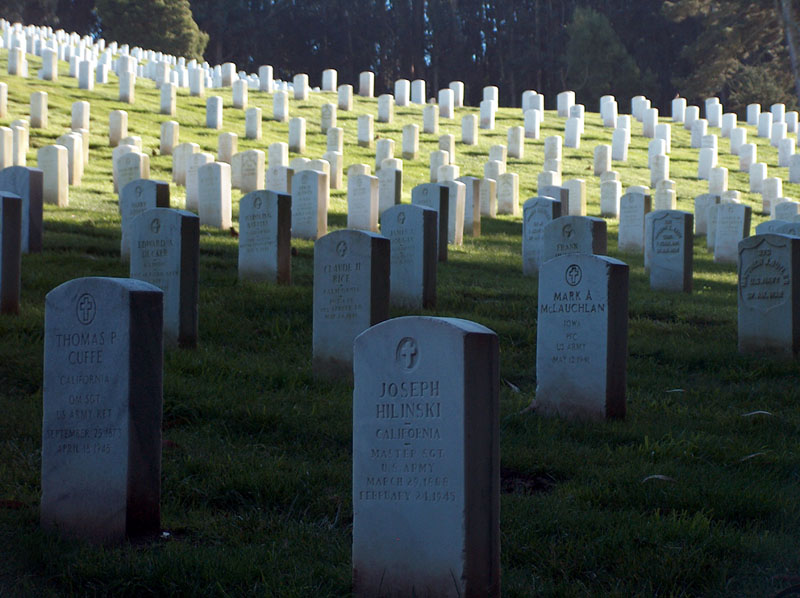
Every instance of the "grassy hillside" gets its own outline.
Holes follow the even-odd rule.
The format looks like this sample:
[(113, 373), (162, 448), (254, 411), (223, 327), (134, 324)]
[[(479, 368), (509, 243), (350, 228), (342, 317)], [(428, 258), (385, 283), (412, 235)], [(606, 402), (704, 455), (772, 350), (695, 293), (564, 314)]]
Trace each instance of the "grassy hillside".
[[(0, 124), (28, 116), (31, 91), (49, 91), (50, 128), (32, 131), (28, 163), (35, 166), (37, 148), (52, 143), (69, 128), (72, 101), (91, 101), (91, 159), (81, 187), (71, 188), (69, 208), (45, 207), (44, 253), (23, 256), (21, 314), (0, 321), (0, 596), (346, 596), (350, 593), (351, 489), (351, 385), (313, 380), (310, 367), (313, 243), (293, 240), (292, 286), (238, 283), (236, 239), (227, 231), (201, 230), (200, 348), (167, 351), (165, 355), (162, 519), (164, 539), (104, 549), (43, 533), (38, 526), (44, 294), (62, 282), (86, 275), (128, 276), (127, 265), (119, 261), (119, 216), (111, 182), (108, 112), (127, 109), (130, 135), (141, 135), (154, 179), (171, 180), (171, 157), (157, 155), (160, 122), (158, 93), (152, 82), (140, 78), (135, 106), (118, 104), (116, 83), (81, 92), (63, 64), (58, 83), (2, 76), (9, 86), (9, 114)], [(797, 364), (737, 355), (735, 267), (714, 264), (702, 237), (695, 240), (695, 293), (686, 296), (651, 291), (641, 256), (618, 253), (615, 221), (609, 221), (609, 253), (631, 265), (627, 420), (600, 424), (545, 419), (525, 411), (535, 394), (537, 281), (521, 275), (520, 218), (484, 219), (482, 236), (450, 250), (450, 260), (439, 268), (438, 307), (425, 314), (469, 318), (498, 332), (501, 353), (502, 581), (504, 596), (768, 596), (798, 582), (800, 523), (800, 393)], [(597, 143), (610, 143), (611, 133), (591, 111), (580, 150), (564, 149), (563, 178), (586, 178), (590, 215), (599, 215), (599, 178), (592, 176), (592, 151)], [(689, 149), (689, 132), (674, 125), (671, 164), (680, 209), (691, 210), (693, 197), (706, 191), (708, 182), (696, 180), (698, 150)], [(288, 124), (271, 122), (272, 96), (250, 91), (250, 104), (264, 108), (264, 140), (244, 140), (244, 112), (232, 109), (229, 89), (218, 93), (225, 98), (224, 130), (239, 133), (239, 150), (288, 140)], [(490, 145), (506, 142), (506, 127), (523, 123), (519, 109), (499, 109), (495, 131), (480, 131), (479, 147), (456, 146), (461, 174), (480, 176)], [(527, 140), (524, 160), (508, 160), (508, 170), (519, 173), (521, 202), (534, 194), (546, 135), (563, 134), (564, 121), (548, 110), (539, 141)], [(218, 132), (204, 129), (206, 100), (178, 95), (180, 137), (216, 154)], [(307, 102), (290, 101), (291, 115), (307, 118), (307, 158), (322, 157), (326, 138), (319, 133), (320, 105), (335, 100), (335, 94), (313, 94)], [(374, 166), (374, 152), (356, 146), (357, 114), (377, 112), (377, 101), (356, 98), (355, 110), (337, 114), (345, 133), (345, 166), (362, 161)], [(624, 186), (648, 184), (647, 142), (636, 122), (628, 163), (614, 163)], [(428, 181), (427, 154), (438, 148), (437, 137), (420, 133), (420, 161), (404, 163), (405, 202), (414, 184)], [(394, 124), (376, 124), (377, 136), (394, 138), (400, 156), (402, 125), (421, 121), (421, 107), (396, 108)], [(720, 164), (730, 168), (729, 188), (748, 190), (747, 178), (720, 139)], [(346, 225), (346, 192), (332, 191), (329, 231)], [(758, 156), (786, 181), (787, 169), (776, 169), (777, 151), (759, 138)], [(464, 108), (453, 121), (441, 121), (441, 133), (460, 135), (460, 117), (476, 108)], [(744, 193), (744, 200), (754, 207), (754, 225), (762, 220), (759, 197)], [(183, 189), (172, 185), (172, 207), (183, 207)], [(800, 197), (799, 187), (784, 182), (784, 195)], [(0, 51), (0, 72), (6, 73), (6, 51)], [(234, 222), (238, 216), (238, 193), (234, 190)], [(32, 74), (42, 65), (29, 57)]]

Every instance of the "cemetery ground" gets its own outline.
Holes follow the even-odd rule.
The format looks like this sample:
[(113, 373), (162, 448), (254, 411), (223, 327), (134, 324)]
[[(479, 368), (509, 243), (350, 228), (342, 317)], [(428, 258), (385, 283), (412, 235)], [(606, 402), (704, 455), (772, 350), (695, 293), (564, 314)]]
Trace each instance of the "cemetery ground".
[[(240, 151), (287, 140), (288, 124), (272, 121), (272, 96), (250, 90), (250, 104), (264, 108), (263, 140), (244, 139), (244, 111), (232, 109), (230, 90), (206, 92), (225, 97), (223, 131), (205, 129), (205, 99), (178, 92), (178, 117), (159, 116), (159, 96), (151, 81), (139, 79), (135, 105), (118, 103), (116, 79), (89, 92), (79, 91), (61, 62), (58, 83), (3, 76), (9, 87), (9, 114), (0, 124), (28, 117), (30, 92), (49, 92), (49, 127), (32, 131), (27, 165), (35, 166), (37, 149), (69, 130), (71, 103), (85, 99), (91, 103), (91, 158), (81, 187), (70, 187), (69, 208), (44, 207), (44, 252), (23, 255), (21, 313), (0, 319), (0, 596), (347, 596), (351, 586), (352, 384), (317, 380), (311, 374), (313, 242), (293, 239), (291, 286), (238, 282), (236, 233), (202, 227), (200, 245), (200, 339), (198, 348), (165, 351), (161, 538), (105, 548), (63, 539), (39, 529), (44, 296), (60, 283), (85, 275), (127, 277), (128, 265), (119, 260), (120, 221), (111, 181), (108, 112), (127, 109), (129, 134), (140, 136), (151, 159), (151, 179), (171, 180), (171, 157), (158, 155), (159, 123), (173, 118), (181, 123), (180, 138), (216, 154), (218, 133), (238, 132)], [(483, 220), (481, 238), (468, 237), (438, 269), (438, 305), (424, 314), (470, 319), (496, 331), (500, 343), (502, 500), (500, 510), (502, 589), (505, 596), (769, 596), (800, 582), (800, 389), (797, 363), (737, 354), (736, 267), (715, 264), (702, 236), (694, 242), (694, 291), (691, 295), (651, 291), (641, 256), (617, 252), (617, 221), (609, 221), (609, 254), (631, 265), (627, 417), (623, 422), (579, 423), (543, 418), (528, 408), (535, 394), (537, 280), (522, 276), (519, 216)], [(520, 109), (500, 108), (494, 131), (480, 130), (479, 146), (460, 145), (460, 116), (477, 108), (463, 108), (453, 120), (440, 120), (440, 133), (455, 133), (460, 174), (480, 176), (490, 145), (506, 143), (506, 128), (522, 123)], [(612, 138), (590, 106), (580, 150), (564, 148), (564, 177), (587, 180), (588, 215), (599, 215), (599, 178), (592, 176), (592, 149)], [(688, 149), (688, 131), (674, 125), (670, 177), (677, 182), (678, 208), (692, 212), (692, 198), (707, 191), (707, 182), (696, 180), (697, 150)], [(564, 120), (547, 110), (540, 140), (526, 140), (524, 160), (508, 159), (508, 170), (520, 174), (520, 200), (534, 196), (546, 135), (563, 134)], [(374, 166), (374, 151), (356, 145), (357, 114), (376, 113), (376, 100), (355, 97), (354, 111), (337, 113), (345, 138), (345, 167), (360, 161)], [(290, 101), (290, 116), (304, 116), (308, 123), (307, 157), (318, 158), (325, 150), (325, 136), (318, 133), (320, 107), (336, 95), (315, 93), (305, 102)], [(649, 184), (646, 141), (635, 121), (628, 163), (614, 163), (624, 186)], [(408, 202), (412, 186), (429, 180), (427, 155), (438, 147), (437, 136), (420, 133), (420, 160), (404, 162), (404, 201)], [(395, 138), (398, 157), (403, 124), (421, 123), (421, 106), (395, 107), (394, 123), (375, 123), (377, 136)], [(346, 190), (331, 191), (329, 231), (346, 226)], [(720, 152), (720, 165), (729, 167), (731, 189), (747, 190), (747, 176), (727, 152)], [(744, 202), (754, 207), (754, 225), (763, 220), (759, 196), (743, 193)], [(777, 151), (750, 132), (762, 160)], [(183, 189), (171, 184), (172, 207), (182, 207)], [(786, 197), (800, 197), (800, 186), (783, 183)], [(6, 73), (6, 51), (1, 51), (0, 72)], [(42, 64), (29, 56), (31, 74)], [(238, 192), (234, 192), (234, 223), (238, 215)], [(392, 308), (392, 317), (413, 313)]]

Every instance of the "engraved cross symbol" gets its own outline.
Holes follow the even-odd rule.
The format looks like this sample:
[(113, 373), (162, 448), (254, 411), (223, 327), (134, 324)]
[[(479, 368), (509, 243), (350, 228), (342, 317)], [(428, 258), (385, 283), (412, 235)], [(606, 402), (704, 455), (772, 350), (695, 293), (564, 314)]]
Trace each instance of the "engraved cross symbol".
[(410, 338), (405, 338), (401, 343), (398, 352), (398, 357), (402, 360), (402, 364), (406, 369), (410, 369), (414, 366), (418, 353), (416, 342)]
[(158, 218), (154, 218), (156, 219), (153, 219), (150, 226), (151, 230), (154, 234), (158, 234), (160, 230), (160, 222)]
[(84, 294), (78, 299), (77, 312), (78, 318), (81, 323), (86, 325), (93, 321), (96, 311), (96, 305), (92, 296), (88, 294)]
[(565, 274), (568, 284), (572, 286), (576, 286), (580, 282), (582, 277), (582, 273), (580, 267), (574, 264), (569, 266)]

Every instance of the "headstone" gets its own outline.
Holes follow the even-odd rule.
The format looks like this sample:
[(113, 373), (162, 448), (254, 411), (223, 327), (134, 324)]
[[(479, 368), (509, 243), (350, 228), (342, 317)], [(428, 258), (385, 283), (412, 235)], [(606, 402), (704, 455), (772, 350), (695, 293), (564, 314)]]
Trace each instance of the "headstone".
[(773, 121), (773, 114), (766, 112), (762, 112), (758, 118), (757, 129), (757, 133), (758, 137), (765, 138), (769, 138), (771, 133)]
[(126, 261), (130, 258), (130, 235), (129, 231), (130, 225), (134, 218), (145, 211), (154, 208), (170, 208), (170, 190), (168, 182), (144, 179), (137, 179), (128, 183), (122, 188), (119, 198), (119, 206), (121, 221), (121, 239), (120, 250), (121, 258)]
[(796, 271), (800, 257), (800, 238), (779, 234), (759, 234), (739, 241), (738, 250), (738, 348), (740, 353), (752, 353), (761, 358), (766, 356), (790, 359), (796, 356), (800, 348), (800, 328), (798, 320), (800, 306), (797, 295)]
[(438, 98), (439, 102), (439, 117), (445, 119), (450, 119), (454, 118), (455, 112), (455, 98), (453, 90), (448, 88), (440, 90)]
[(764, 182), (767, 177), (767, 165), (762, 162), (751, 164), (749, 171), (749, 188), (751, 193), (762, 193)]
[[(568, 191), (567, 202), (567, 206), (564, 215), (571, 215), (586, 216), (586, 183), (584, 179), (571, 179), (563, 182), (563, 187)], [(543, 193), (540, 188), (540, 195)]]
[(275, 166), (267, 168), (265, 176), (265, 189), (281, 193), (291, 194), (292, 188), (291, 182), (293, 175), (293, 170), (285, 166)]
[(270, 65), (263, 65), (258, 68), (259, 86), (259, 90), (268, 93), (272, 93), (274, 84), (273, 77), (273, 67)]
[(273, 120), (280, 122), (288, 122), (289, 118), (289, 101), (288, 92), (282, 90), (274, 92), (273, 99)]
[(338, 76), (338, 71), (334, 69), (325, 69), (322, 73), (322, 83), (321, 90), (324, 92), (334, 92), (337, 90)]
[(515, 127), (510, 127), (507, 132), (508, 157), (518, 159), (522, 159), (524, 156), (524, 131), (523, 127), (517, 126)]
[(426, 84), (425, 80), (421, 79), (416, 79), (411, 82), (411, 102), (415, 104), (425, 104), (426, 100)]
[(729, 263), (736, 264), (738, 259), (738, 244), (743, 239), (750, 236), (751, 210), (750, 206), (734, 203), (723, 203), (716, 206), (715, 236), (714, 249), (714, 261), (720, 263)]
[(449, 164), (449, 153), (443, 150), (437, 150), (430, 153), (429, 163), (430, 165), (430, 182), (434, 183), (438, 181), (438, 177), (439, 167)]
[(128, 137), (128, 127), (127, 112), (122, 110), (114, 110), (109, 113), (109, 146), (113, 148), (117, 146), (123, 138)]
[(605, 217), (618, 218), (620, 209), (620, 200), (622, 188), (620, 182), (611, 180), (600, 183), (600, 207), (601, 215)]
[(290, 152), (302, 154), (305, 153), (306, 147), (306, 118), (298, 117), (290, 119), (289, 124), (288, 146)]
[(628, 149), (627, 131), (625, 129), (615, 128), (612, 134), (612, 159), (615, 161), (627, 161)]
[(21, 253), (37, 253), (42, 251), (43, 177), (43, 173), (40, 169), (18, 166), (10, 166), (0, 170), (0, 192), (8, 192), (21, 198), (22, 202), (21, 213)]
[(573, 116), (567, 119), (565, 126), (564, 146), (571, 148), (578, 149), (580, 148), (581, 135), (580, 128), (581, 121)]
[(534, 197), (527, 200), (523, 205), (522, 263), (523, 275), (533, 276), (538, 274), (542, 263), (544, 231), (546, 225), (562, 215), (562, 200), (548, 197)]
[(365, 147), (372, 148), (374, 141), (374, 124), (372, 115), (368, 114), (363, 114), (358, 116), (357, 127), (358, 125), (358, 146)]
[(340, 85), (337, 90), (337, 106), (339, 110), (346, 111), (351, 111), (353, 108), (353, 89), (352, 85)]
[(78, 66), (79, 69), (78, 84), (79, 89), (84, 90), (88, 90), (90, 91), (94, 89), (95, 75), (95, 65), (93, 61), (85, 60), (81, 60)]
[(428, 104), (423, 109), (423, 133), (428, 134), (438, 135), (439, 131), (439, 110), (437, 105), (433, 104)]
[(178, 146), (179, 140), (179, 123), (176, 121), (166, 121), (161, 123), (160, 136), (160, 155), (172, 155), (174, 150)]
[(189, 154), (188, 159), (188, 166), (185, 181), (185, 209), (196, 212), (198, 211), (200, 192), (199, 169), (202, 166), (214, 162), (214, 158), (213, 154), (206, 152), (201, 152), (194, 154)]
[(560, 416), (569, 419), (603, 420), (624, 417), (626, 412), (626, 385), (628, 318), (628, 265), (620, 261), (606, 256), (578, 254), (557, 257), (544, 263), (539, 276), (536, 368), (537, 386), (534, 406), (537, 413)]
[(176, 114), (177, 100), (177, 85), (165, 82), (161, 87), (160, 92), (160, 113), (164, 115), (174, 116)]
[(43, 65), (41, 78), (46, 81), (54, 81), (58, 80), (58, 55), (57, 51), (48, 48), (43, 50), (42, 55), (42, 61)]
[(561, 255), (576, 253), (603, 255), (607, 254), (607, 225), (605, 219), (583, 216), (562, 216), (545, 225), (543, 237), (542, 263)]
[(497, 178), (497, 214), (509, 214), (515, 216), (519, 215), (520, 211), (519, 204), (519, 175), (515, 173), (502, 173)]
[(391, 158), (384, 160), (380, 169), (377, 173), (378, 185), (378, 207), (379, 215), (394, 205), (401, 203), (403, 190), (403, 180), (402, 161)]
[(329, 151), (334, 151), (343, 153), (343, 129), (339, 127), (330, 127), (326, 134), (326, 149)]
[(464, 218), (463, 229), (464, 233), (476, 237), (480, 236), (481, 232), (480, 191), (481, 180), (477, 177), (465, 176), (456, 177), (456, 181), (465, 185)]
[(7, 190), (0, 190), (0, 314), (18, 314), (20, 305), (22, 241), (23, 231), (23, 201), (21, 197)]
[(41, 91), (33, 92), (30, 97), (30, 127), (46, 129), (48, 125), (48, 96), (47, 92)]
[(665, 145), (665, 149), (663, 153), (670, 154), (671, 152), (671, 140), (672, 136), (671, 131), (671, 125), (667, 123), (657, 124), (655, 130), (655, 139), (659, 139), (664, 141)]
[(245, 136), (247, 139), (260, 140), (262, 137), (262, 109), (258, 107), (249, 107), (245, 113)]
[(693, 254), (693, 214), (676, 210), (658, 210), (647, 214), (647, 236), (646, 247), (647, 261), (650, 272), (650, 285), (652, 289), (688, 293), (692, 292)]
[(218, 136), (218, 144), (217, 161), (230, 164), (232, 156), (238, 152), (238, 135), (230, 132), (222, 133)]
[(655, 136), (655, 128), (658, 123), (658, 108), (649, 108), (645, 110), (644, 109), (642, 122), (643, 126), (643, 137), (652, 138)]
[(561, 118), (569, 118), (570, 109), (575, 103), (575, 95), (574, 91), (565, 91), (557, 94), (557, 115)]
[(343, 188), (343, 167), (344, 157), (342, 153), (337, 151), (328, 151), (323, 154), (323, 160), (329, 164), (329, 181), (330, 189), (337, 190)]
[(57, 144), (67, 148), (68, 154), (68, 179), (69, 185), (80, 186), (84, 170), (83, 157), (83, 136), (79, 133), (71, 133), (63, 135), (57, 139)]
[(360, 73), (359, 80), (359, 96), (372, 98), (374, 95), (374, 73), (367, 71)]
[(199, 224), (227, 230), (231, 228), (232, 221), (231, 188), (231, 166), (225, 163), (213, 162), (199, 167), (198, 172), (199, 191), (198, 198), (198, 206)]
[(127, 537), (158, 535), (160, 527), (162, 383), (162, 291), (137, 279), (84, 278), (68, 281), (46, 294), (42, 440), (42, 467), (40, 515), (42, 527), (96, 542), (121, 542)]
[(415, 124), (408, 124), (403, 127), (402, 132), (402, 158), (405, 160), (417, 160), (419, 153), (419, 126)]
[(782, 179), (775, 177), (768, 177), (763, 180), (762, 195), (762, 212), (766, 214), (772, 214), (772, 203), (783, 196), (782, 183)]
[(232, 86), (232, 104), (234, 109), (246, 109), (248, 105), (248, 86), (247, 81), (241, 79), (234, 82)]
[(660, 180), (668, 180), (670, 177), (670, 160), (668, 156), (664, 155), (658, 155), (653, 157), (653, 163), (650, 170), (650, 186), (655, 187)]
[(347, 228), (370, 231), (376, 233), (378, 232), (378, 178), (370, 175), (353, 175), (348, 178), (347, 203)]
[(206, 107), (206, 128), (216, 130), (220, 130), (223, 125), (223, 100), (221, 96), (212, 96), (207, 98)]
[(376, 173), (380, 170), (382, 162), (386, 159), (394, 158), (394, 147), (395, 143), (393, 139), (383, 138), (377, 140), (376, 144), (375, 159), (375, 169)]
[(341, 377), (348, 378), (352, 375), (353, 357), (353, 342), (356, 336), (371, 326), (387, 319), (389, 310), (390, 268), (390, 243), (387, 238), (370, 232), (344, 229), (332, 232), (316, 240), (314, 250), (313, 320), (313, 333), (312, 337), (313, 353), (312, 367), (316, 376), (331, 378)]
[(489, 328), (464, 320), (415, 316), (391, 320), (363, 332), (355, 341), (353, 421), (353, 595), (359, 598), (377, 596), (500, 596), (499, 469), (499, 354), (497, 337)]
[(451, 134), (447, 134), (439, 136), (438, 146), (440, 150), (448, 151), (448, 164), (455, 165), (456, 163), (456, 147), (455, 136)]
[(378, 97), (378, 122), (383, 123), (392, 123), (394, 118), (394, 97), (389, 94), (383, 94)]
[(394, 206), (385, 211), (380, 218), (382, 234), (390, 240), (390, 304), (409, 309), (418, 309), (434, 307), (436, 303), (437, 241), (437, 215), (435, 210), (423, 206), (403, 204)]
[(327, 212), (329, 200), (329, 192), (328, 175), (319, 171), (309, 170), (304, 170), (293, 175), (291, 180), (292, 208), (291, 225), (292, 237), (316, 240), (327, 234)]
[(730, 153), (733, 155), (740, 156), (742, 148), (747, 142), (747, 130), (742, 127), (736, 127), (731, 130), (730, 137)]
[(291, 196), (271, 191), (257, 190), (249, 193), (240, 199), (238, 272), (239, 280), (247, 280), (289, 284), (291, 280)]
[(447, 261), (447, 244), (450, 216), (449, 188), (435, 183), (425, 183), (416, 186), (412, 189), (411, 200), (412, 205), (416, 205), (433, 209), (437, 214), (437, 251), (438, 261), (442, 262)]
[(190, 156), (200, 151), (199, 144), (185, 142), (180, 144), (173, 149), (172, 170), (172, 180), (178, 185), (185, 185), (187, 172), (189, 167)]
[(611, 170), (611, 146), (609, 145), (601, 144), (594, 147), (594, 175), (599, 176)]
[(480, 102), (480, 120), (479, 125), (481, 129), (494, 130), (495, 122), (495, 115), (497, 108), (497, 104), (495, 100), (485, 99)]
[(136, 150), (122, 154), (116, 161), (117, 172), (116, 179), (117, 189), (118, 193), (131, 181), (144, 178), (145, 179), (149, 178), (149, 157), (145, 154), (135, 151)]
[(0, 126), (0, 169), (6, 168), (14, 165), (13, 146), (13, 132), (11, 128)]
[(459, 108), (464, 106), (465, 87), (464, 82), (460, 81), (451, 81), (447, 87), (453, 92), (454, 100), (454, 106)]
[(525, 137), (531, 139), (539, 139), (540, 135), (542, 116), (540, 110), (531, 109), (524, 111), (524, 123)]
[(479, 133), (478, 132), (478, 117), (474, 114), (469, 114), (462, 117), (461, 126), (462, 135), (461, 138), (461, 142), (465, 145), (473, 146), (478, 144)]
[(62, 145), (48, 145), (40, 148), (37, 152), (37, 166), (43, 173), (43, 202), (56, 205), (61, 208), (69, 206), (68, 183), (68, 150)]
[(796, 142), (794, 138), (785, 138), (780, 141), (778, 149), (778, 166), (788, 168), (790, 165), (791, 157), (795, 154)]
[(27, 166), (27, 152), (29, 148), (29, 133), (27, 121), (15, 121), (11, 123), (12, 135), (12, 165), (17, 166)]
[(480, 182), (480, 208), (482, 216), (488, 216), (492, 218), (496, 217), (497, 211), (496, 184), (496, 179), (484, 178)]
[(777, 202), (773, 207), (773, 217), (777, 220), (792, 220), (797, 215), (800, 208), (800, 203), (786, 200)]
[(720, 196), (708, 193), (699, 195), (694, 199), (694, 216), (695, 230), (694, 234), (697, 236), (706, 235), (708, 230), (709, 212), (710, 206), (720, 203)]
[(141, 213), (130, 222), (128, 229), (131, 242), (130, 277), (150, 283), (163, 291), (163, 336), (165, 345), (176, 345), (182, 347), (196, 347), (198, 342), (199, 252), (199, 217), (186, 211), (164, 208), (152, 208)]
[(628, 192), (621, 197), (620, 204), (618, 246), (619, 250), (639, 253), (643, 253), (645, 245), (645, 219), (651, 210), (651, 196), (646, 194)]

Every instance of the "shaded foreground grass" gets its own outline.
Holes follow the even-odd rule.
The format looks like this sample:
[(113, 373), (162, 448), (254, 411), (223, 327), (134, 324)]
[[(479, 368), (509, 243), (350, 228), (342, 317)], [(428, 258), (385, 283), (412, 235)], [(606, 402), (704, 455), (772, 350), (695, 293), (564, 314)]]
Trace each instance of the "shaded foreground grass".
[[(0, 596), (136, 596), (159, 595), (247, 596), (347, 596), (350, 591), (351, 489), (351, 385), (316, 381), (310, 371), (313, 243), (293, 240), (292, 286), (238, 283), (236, 239), (227, 231), (201, 230), (200, 347), (194, 351), (168, 350), (165, 355), (162, 507), (163, 539), (102, 549), (46, 534), (38, 529), (44, 294), (62, 282), (85, 275), (127, 276), (127, 266), (119, 261), (119, 219), (110, 181), (110, 153), (106, 136), (109, 110), (128, 109), (130, 134), (140, 135), (151, 158), (151, 177), (170, 181), (171, 158), (158, 155), (159, 114), (157, 90), (141, 80), (135, 107), (118, 104), (114, 83), (81, 93), (63, 65), (58, 84), (9, 77), (9, 117), (0, 124), (28, 115), (28, 95), (39, 88), (50, 92), (50, 128), (32, 132), (28, 164), (35, 164), (35, 149), (52, 142), (68, 128), (71, 102), (87, 98), (92, 104), (91, 163), (81, 187), (70, 189), (70, 208), (45, 207), (45, 252), (24, 256), (22, 314), (0, 321)], [(609, 220), (610, 253), (631, 265), (627, 420), (600, 425), (540, 418), (525, 410), (535, 394), (537, 280), (521, 277), (520, 218), (502, 217), (483, 221), (483, 235), (450, 252), (450, 261), (440, 266), (438, 307), (424, 313), (473, 319), (497, 331), (501, 347), (502, 583), (505, 596), (766, 596), (798, 582), (800, 524), (798, 365), (739, 355), (736, 350), (736, 280), (734, 268), (712, 263), (702, 238), (695, 241), (695, 291), (691, 296), (652, 292), (640, 256), (617, 253), (616, 224)], [(596, 113), (588, 113), (581, 150), (564, 149), (564, 178), (587, 178), (590, 215), (599, 214), (599, 181), (590, 175), (593, 146), (611, 142)], [(673, 127), (672, 177), (677, 183), (679, 208), (691, 210), (691, 199), (706, 189), (696, 178), (697, 151), (688, 149), (688, 132)], [(244, 113), (230, 108), (230, 91), (225, 91), (225, 130), (240, 133), (239, 150), (287, 140), (287, 125), (271, 121), (271, 96), (250, 92), (250, 104), (264, 107), (264, 140), (244, 140)], [(480, 175), (490, 145), (505, 142), (505, 128), (522, 123), (519, 110), (500, 109), (495, 132), (482, 131), (479, 148), (456, 147), (462, 174)], [(204, 129), (204, 101), (179, 93), (180, 137), (215, 153), (217, 133)], [(339, 112), (339, 125), (345, 128), (345, 163), (374, 163), (374, 155), (355, 144), (357, 113), (377, 113), (375, 100), (357, 99), (353, 113)], [(325, 140), (318, 132), (320, 104), (336, 101), (333, 94), (315, 94), (306, 102), (291, 102), (291, 113), (308, 119), (308, 157), (322, 156)], [(525, 159), (509, 161), (509, 170), (519, 174), (522, 200), (533, 195), (543, 159), (542, 141), (527, 141)], [(636, 124), (629, 162), (615, 165), (625, 186), (648, 183), (646, 142)], [(427, 180), (427, 154), (437, 148), (436, 136), (421, 135), (421, 160), (404, 162), (405, 199), (414, 184)], [(402, 125), (421, 121), (420, 107), (396, 108), (395, 124), (376, 124), (377, 135), (394, 138), (399, 156)], [(347, 195), (332, 192), (330, 224), (343, 227)], [(720, 164), (730, 167), (730, 188), (748, 188), (721, 141)], [(563, 132), (564, 121), (548, 111), (541, 138)], [(758, 139), (760, 159), (776, 164), (776, 150)], [(460, 140), (459, 119), (470, 107), (440, 126)], [(183, 190), (172, 186), (173, 207), (183, 207)], [(785, 195), (798, 196), (796, 186), (785, 183)], [(0, 72), (6, 72), (5, 52), (0, 52)], [(743, 195), (755, 208), (758, 197)]]

